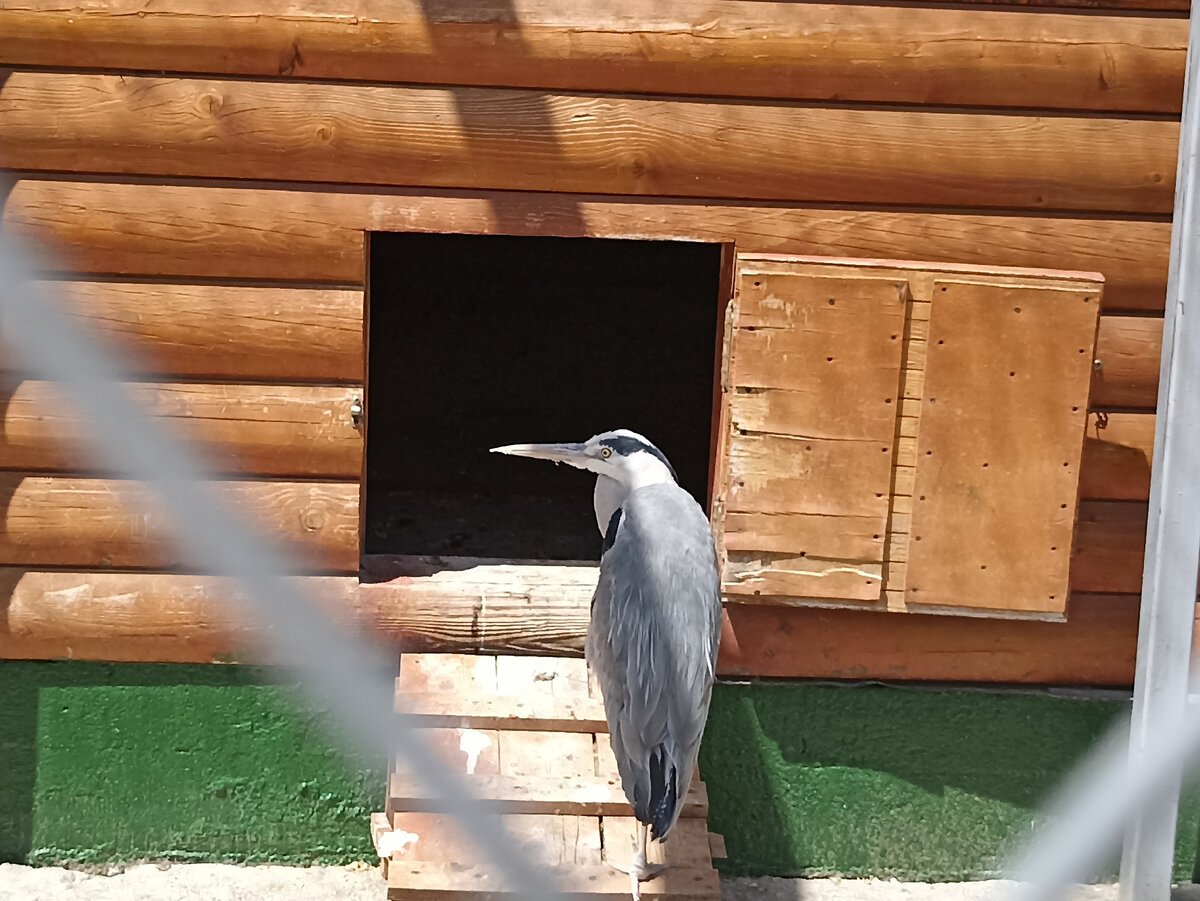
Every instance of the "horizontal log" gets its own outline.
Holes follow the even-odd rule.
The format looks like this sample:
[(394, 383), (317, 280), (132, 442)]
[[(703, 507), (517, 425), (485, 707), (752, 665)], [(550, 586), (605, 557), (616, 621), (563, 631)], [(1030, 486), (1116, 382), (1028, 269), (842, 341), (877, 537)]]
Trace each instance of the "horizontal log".
[[(1021, 683), (1128, 685), (1132, 683), (1139, 599), (1133, 595), (1072, 595), (1066, 623), (729, 604), (718, 671), (726, 676), (995, 681)], [(84, 659), (117, 661), (210, 662), (215, 659), (259, 660), (251, 625), (241, 618), (247, 606), (224, 578), (143, 573), (50, 572), (0, 568), (0, 606), (6, 606), (6, 617), (0, 621), (0, 659)], [(459, 587), (410, 584), (359, 585), (355, 577), (309, 577), (296, 581), (338, 621), (396, 643), (402, 650), (581, 655), (591, 591), (568, 590), (555, 598), (545, 585), (522, 599), (519, 590), (488, 595), (486, 606), (464, 589), (469, 571), (454, 572)], [(495, 573), (478, 579), (494, 587), (503, 580)]]
[(0, 65), (177, 72), (315, 80), (363, 81), (815, 100), (1028, 107), (1178, 113), (1180, 106), (1188, 24), (1183, 19), (1059, 15), (1019, 16), (991, 10), (810, 4), (764, 4), (737, 0), (677, 1), (662, 6), (600, 0), (519, 0), (499, 14), (476, 7), (429, 7), (414, 0), (402, 0), (370, 15), (297, 14), (290, 3), (258, 3), (253, 15), (218, 14), (195, 0), (157, 9), (114, 0), (99, 8), (79, 8), (74, 3), (45, 4), (40, 11), (0, 9)]
[(726, 604), (728, 621), (722, 640), (719, 673), (727, 677), (739, 676), (1004, 682), (1010, 683), (1132, 686), (1137, 638), (1138, 597), (1125, 595), (1071, 595), (1066, 623), (983, 619), (968, 617), (791, 608), (743, 604)]
[(1163, 320), (1158, 318), (1136, 317), (1102, 317), (1097, 338), (1096, 359), (1100, 361), (1100, 368), (1094, 371), (1090, 401), (1092, 407), (1141, 408), (1154, 409), (1157, 403)]
[(1155, 416), (1148, 413), (1112, 413), (1089, 415), (1080, 473), (1080, 497), (1085, 499), (1132, 500), (1144, 501), (1148, 499), (1155, 430)]
[[(130, 397), (146, 412), (166, 421), (174, 437), (194, 443), (213, 470), (220, 473), (299, 478), (334, 478), (359, 480), (364, 442), (352, 422), (350, 408), (362, 389), (289, 386), (133, 383), (125, 386)], [(95, 454), (86, 442), (89, 422), (78, 414), (54, 384), (36, 381), (22, 381), (0, 387), (0, 470), (96, 471)]]
[(1138, 502), (1120, 502), (1090, 501), (1080, 504), (1070, 576), (1071, 591), (1095, 592), (1138, 593), (1141, 589), (1147, 514), (1147, 504)]
[(62, 280), (39, 283), (38, 289), (62, 297), (68, 311), (121, 344), (128, 352), (123, 361), (132, 374), (171, 378), (290, 382), (361, 382), (363, 378), (362, 291), (355, 289), (274, 288), (194, 284), (159, 284)]
[(1169, 214), (1172, 209), (1178, 123), (1158, 120), (1046, 117), (876, 109), (803, 107), (466, 88), (457, 89), (199, 80), (17, 71), (0, 84), (0, 166), (28, 170), (589, 193), (745, 198), (813, 203), (897, 204)]
[[(4, 526), (0, 533), (0, 565), (43, 567), (174, 569), (198, 565), (177, 546), (175, 528), (146, 485), (112, 480), (0, 473), (0, 497)], [(284, 547), (305, 571), (351, 573), (358, 570), (358, 484), (287, 482), (213, 482), (210, 488), (217, 500)]]
[(734, 204), (576, 197), (539, 194), (454, 192), (435, 196), (412, 192), (357, 192), (18, 179), (2, 211), (4, 229), (46, 244), (54, 256), (49, 265), (63, 271), (175, 278), (204, 277), (301, 280), (362, 284), (364, 230), (684, 239), (735, 243), (745, 252), (942, 261), (997, 266), (1098, 271), (1105, 275), (1104, 309), (1163, 310), (1170, 241), (1169, 223), (1104, 219), (802, 208)]

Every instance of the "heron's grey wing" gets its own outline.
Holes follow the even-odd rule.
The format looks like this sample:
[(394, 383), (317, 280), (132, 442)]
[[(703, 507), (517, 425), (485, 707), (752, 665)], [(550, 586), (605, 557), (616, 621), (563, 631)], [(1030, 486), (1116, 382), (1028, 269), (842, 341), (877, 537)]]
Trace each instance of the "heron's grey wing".
[(680, 800), (690, 784), (707, 715), (720, 631), (720, 599), (716, 559), (709, 524), (694, 499), (673, 484), (652, 486), (634, 491), (625, 503), (611, 543), (603, 556), (587, 643), (587, 657), (603, 692), (612, 743), (625, 791), (639, 820), (652, 824), (655, 837), (664, 837), (678, 817)]

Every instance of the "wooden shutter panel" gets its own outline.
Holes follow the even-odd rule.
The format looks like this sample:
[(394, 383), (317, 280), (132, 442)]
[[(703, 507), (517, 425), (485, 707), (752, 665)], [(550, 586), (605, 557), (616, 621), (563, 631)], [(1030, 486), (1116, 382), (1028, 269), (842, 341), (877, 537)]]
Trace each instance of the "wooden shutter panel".
[(728, 324), (721, 418), (726, 437), (718, 467), (714, 516), (723, 556), (724, 591), (730, 600), (999, 615), (1061, 616), (1065, 603), (1090, 370), (1099, 306), (1099, 276), (903, 263), (741, 255)]
[(868, 601), (880, 598), (907, 291), (907, 281), (852, 271), (820, 273), (789, 259), (740, 258), (730, 361), (728, 476), (725, 498), (726, 591), (731, 595)]

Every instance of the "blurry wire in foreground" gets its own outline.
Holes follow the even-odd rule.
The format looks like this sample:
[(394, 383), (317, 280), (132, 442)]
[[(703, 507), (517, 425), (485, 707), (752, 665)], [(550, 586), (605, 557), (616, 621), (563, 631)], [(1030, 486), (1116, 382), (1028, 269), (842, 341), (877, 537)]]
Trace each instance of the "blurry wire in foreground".
[(1028, 901), (1056, 898), (1067, 883), (1077, 881), (1102, 862), (1124, 837), (1120, 898), (1159, 901), (1170, 894), (1178, 795), (1183, 775), (1200, 751), (1200, 718), (1188, 703), (1188, 694), (1197, 692), (1197, 677), (1190, 675), (1200, 547), (1200, 283), (1200, 41), (1194, 28), (1188, 47), (1181, 122), (1146, 537), (1133, 710), (1126, 729), (1112, 731), (1058, 793), (1049, 812), (1056, 818), (1031, 840), (1014, 874), (1030, 883), (1024, 894)]
[(105, 468), (122, 478), (149, 484), (171, 519), (179, 542), (192, 562), (230, 579), (242, 590), (259, 625), (263, 645), (298, 678), (304, 692), (330, 710), (349, 741), (368, 753), (384, 754), (394, 747), (398, 756), (409, 761), (445, 811), (454, 815), (463, 831), (526, 898), (559, 898), (504, 830), (501, 821), (470, 793), (466, 780), (446, 768), (402, 715), (393, 714), (395, 654), (356, 636), (328, 618), (314, 602), (283, 577), (298, 570), (280, 549), (246, 526), (216, 499), (205, 483), (207, 472), (192, 448), (168, 437), (160, 425), (139, 411), (120, 385), (120, 367), (106, 346), (60, 309), (58, 299), (33, 289), (28, 251), (0, 233), (0, 306), (8, 352), (35, 377), (55, 381), (89, 424), (91, 444)]
[(1157, 726), (1158, 741), (1148, 749), (1141, 766), (1129, 767), (1127, 720), (1104, 737), (1058, 791), (1045, 809), (1051, 820), (1028, 839), (1024, 851), (1009, 872), (1012, 878), (1024, 883), (1016, 894), (1020, 901), (1051, 901), (1064, 895), (1066, 886), (1087, 879), (1118, 848), (1125, 828), (1139, 810), (1158, 801), (1178, 788), (1178, 774), (1194, 764), (1200, 754), (1200, 717), (1190, 716)]

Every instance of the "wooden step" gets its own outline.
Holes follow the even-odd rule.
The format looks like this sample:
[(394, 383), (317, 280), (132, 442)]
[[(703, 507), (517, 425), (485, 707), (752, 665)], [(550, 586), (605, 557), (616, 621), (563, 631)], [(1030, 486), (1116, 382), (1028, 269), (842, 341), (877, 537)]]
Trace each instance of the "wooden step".
[[(630, 816), (632, 811), (618, 780), (598, 777), (527, 777), (475, 774), (469, 781), (478, 798), (491, 812), (518, 814), (566, 814), (600, 816)], [(389, 782), (389, 809), (396, 813), (405, 812), (452, 813), (453, 809), (445, 800), (431, 795), (422, 780), (403, 772), (395, 772)], [(681, 817), (706, 817), (709, 808), (705, 785), (694, 781), (683, 799)]]
[(594, 733), (608, 731), (603, 704), (596, 699), (562, 700), (550, 695), (488, 695), (466, 696), (448, 692), (403, 692), (396, 695), (396, 711), (414, 718), (413, 725), (421, 727), (468, 728), (483, 730), (527, 730)]
[[(402, 656), (394, 709), (410, 716), (434, 752), (454, 771), (465, 774), (471, 787), (501, 822), (524, 858), (570, 899), (629, 898), (629, 877), (611, 864), (628, 865), (638, 826), (622, 790), (598, 689), (590, 683), (584, 662), (578, 659), (429, 654)], [(382, 861), (390, 898), (418, 901), (514, 901), (516, 895), (498, 867), (481, 856), (445, 802), (430, 795), (423, 779), (402, 760), (392, 761), (385, 816), (372, 819), (372, 833), (380, 850), (397, 849)], [(646, 898), (720, 900), (720, 883), (711, 858), (723, 843), (707, 831), (707, 792), (697, 772), (667, 843), (650, 843), (649, 862), (670, 864), (671, 869), (641, 886)]]
[[(482, 865), (465, 867), (455, 863), (408, 862), (392, 861), (388, 878), (388, 898), (394, 900), (424, 898), (446, 901), (512, 901), (514, 889), (496, 869)], [(574, 901), (601, 901), (630, 898), (630, 881), (627, 875), (607, 865), (561, 865), (540, 870), (546, 879)], [(710, 868), (683, 868), (669, 870), (655, 879), (642, 883), (641, 894), (645, 898), (682, 899), (720, 898), (720, 884), (716, 872)]]

